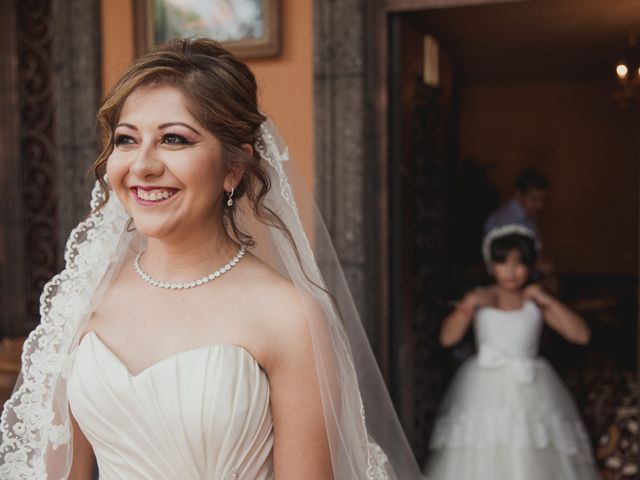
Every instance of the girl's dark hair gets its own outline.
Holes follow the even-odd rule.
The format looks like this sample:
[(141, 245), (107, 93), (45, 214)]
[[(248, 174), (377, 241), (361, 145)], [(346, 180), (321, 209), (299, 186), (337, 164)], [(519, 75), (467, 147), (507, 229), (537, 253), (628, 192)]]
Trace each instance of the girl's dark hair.
[(521, 260), (529, 269), (533, 269), (538, 257), (535, 240), (527, 236), (519, 234), (511, 234), (497, 238), (491, 243), (490, 250), (491, 262), (501, 263), (505, 262), (509, 253), (514, 250), (518, 252)]

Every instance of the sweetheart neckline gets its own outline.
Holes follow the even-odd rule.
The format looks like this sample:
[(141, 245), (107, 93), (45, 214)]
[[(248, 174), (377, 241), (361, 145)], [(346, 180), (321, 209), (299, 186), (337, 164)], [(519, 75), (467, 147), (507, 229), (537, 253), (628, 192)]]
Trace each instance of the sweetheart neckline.
[(239, 345), (228, 343), (213, 343), (193, 348), (172, 354), (144, 368), (136, 374), (131, 373), (130, 369), (94, 331), (88, 331), (81, 339), (78, 344), (78, 349), (82, 345), (86, 338), (91, 335), (93, 339), (99, 343), (104, 350), (124, 369), (129, 378), (136, 379), (146, 374), (150, 371), (164, 364), (181, 356), (192, 354), (205, 350), (209, 350), (213, 348), (232, 348), (240, 351), (251, 359), (266, 376), (266, 372), (262, 367), (252, 353), (245, 348)]

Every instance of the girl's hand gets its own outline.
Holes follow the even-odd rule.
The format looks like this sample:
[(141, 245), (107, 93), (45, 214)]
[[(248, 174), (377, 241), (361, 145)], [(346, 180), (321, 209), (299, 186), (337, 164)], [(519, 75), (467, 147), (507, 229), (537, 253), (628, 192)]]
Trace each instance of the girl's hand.
[(553, 300), (551, 296), (545, 292), (543, 288), (538, 284), (532, 284), (525, 288), (523, 292), (523, 296), (525, 300), (531, 300), (537, 303), (541, 308), (547, 307)]
[(457, 303), (455, 310), (448, 315), (444, 320), (440, 331), (439, 340), (443, 347), (448, 348), (458, 343), (464, 336), (474, 317), (475, 310), (480, 307), (485, 306), (494, 305), (496, 301), (496, 290), (492, 287), (487, 288), (477, 288), (465, 295), (461, 301)]
[(496, 304), (497, 298), (495, 287), (478, 287), (466, 295), (463, 300), (463, 303), (472, 310), (482, 307), (493, 306)]
[(591, 335), (589, 327), (581, 317), (552, 296), (547, 293), (543, 288), (536, 284), (532, 284), (524, 289), (523, 296), (527, 300), (533, 300), (538, 304), (542, 311), (545, 322), (553, 329), (569, 341), (577, 344), (584, 345), (588, 343)]

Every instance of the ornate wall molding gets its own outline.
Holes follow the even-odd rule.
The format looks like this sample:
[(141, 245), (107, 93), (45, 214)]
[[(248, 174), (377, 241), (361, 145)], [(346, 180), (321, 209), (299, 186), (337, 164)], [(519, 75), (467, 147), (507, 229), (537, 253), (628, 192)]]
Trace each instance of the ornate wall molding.
[(87, 211), (88, 190), (84, 179), (85, 173), (97, 154), (96, 110), (100, 101), (101, 87), (99, 0), (7, 0), (2, 21), (2, 64), (0, 104), (5, 111), (4, 118), (7, 122), (0, 129), (3, 146), (0, 176), (4, 197), (10, 200), (3, 203), (0, 226), (0, 283), (3, 287), (2, 296), (3, 318), (0, 335), (24, 335), (36, 325), (39, 319), (39, 299), (44, 283), (60, 269), (65, 238), (70, 230)]
[(38, 318), (39, 298), (44, 283), (55, 273), (59, 264), (57, 256), (58, 245), (57, 218), (57, 185), (53, 131), (52, 42), (54, 31), (50, 1), (24, 0), (16, 3), (18, 38), (18, 71), (20, 90), (20, 133), (23, 195), (22, 199), (23, 215), (27, 316), (22, 327), (26, 332), (35, 326)]
[(23, 223), (22, 212), (23, 185), (21, 163), (20, 121), (21, 115), (18, 70), (18, 32), (15, 0), (5, 0), (4, 5), (4, 14), (0, 18), (0, 109), (3, 113), (0, 125), (0, 199), (0, 274), (0, 336), (16, 336), (22, 334), (22, 326), (26, 317), (25, 286), (24, 272), (25, 268)]

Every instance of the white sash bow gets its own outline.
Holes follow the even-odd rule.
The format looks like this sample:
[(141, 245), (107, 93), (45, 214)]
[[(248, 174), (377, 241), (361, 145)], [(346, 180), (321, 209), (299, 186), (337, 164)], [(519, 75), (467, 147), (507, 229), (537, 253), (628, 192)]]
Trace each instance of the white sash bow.
[(493, 368), (510, 367), (513, 372), (516, 379), (519, 383), (532, 383), (535, 376), (535, 364), (533, 358), (524, 358), (511, 357), (497, 349), (487, 344), (482, 344), (479, 349), (478, 356), (478, 362), (481, 367), (486, 368)]

